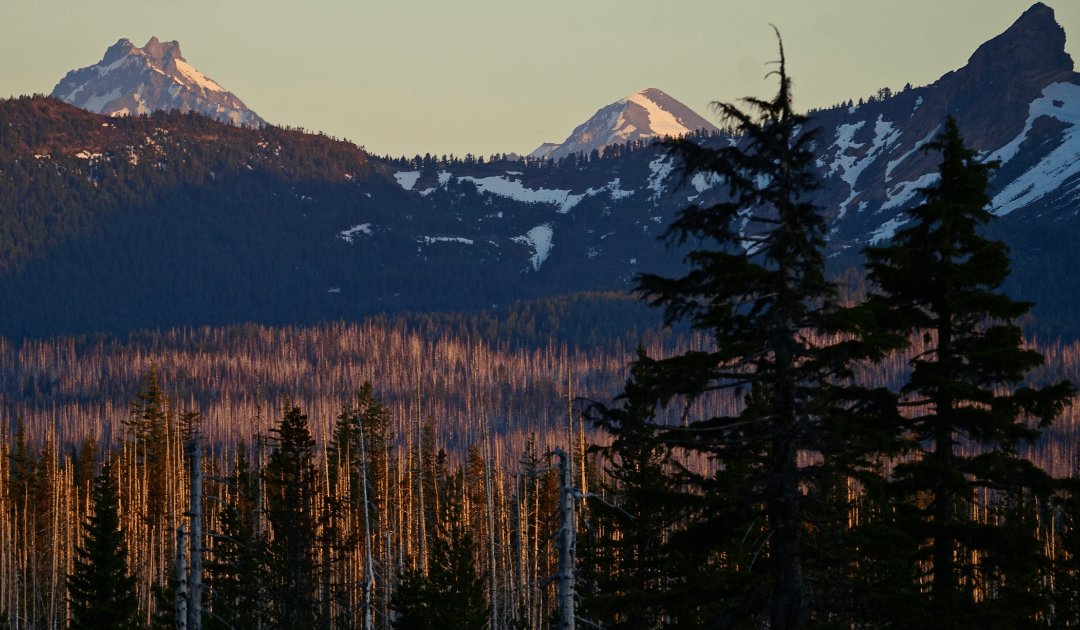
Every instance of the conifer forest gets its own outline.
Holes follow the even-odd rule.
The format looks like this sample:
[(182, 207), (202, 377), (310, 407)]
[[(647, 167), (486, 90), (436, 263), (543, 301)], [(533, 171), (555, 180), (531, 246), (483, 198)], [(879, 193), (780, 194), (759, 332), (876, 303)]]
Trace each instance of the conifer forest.
[(690, 248), (684, 275), (639, 274), (633, 295), (591, 293), (519, 303), (501, 315), (400, 315), (299, 326), (246, 325), (0, 342), (0, 586), (0, 628), (14, 630), (533, 630), (701, 628), (1070, 628), (1080, 626), (1080, 412), (1073, 403), (1080, 380), (1080, 343), (1025, 338), (1020, 324), (1033, 307), (1001, 291), (1010, 265), (1006, 246), (984, 236), (992, 162), (981, 162), (951, 117), (924, 149), (940, 159), (940, 174), (893, 237), (865, 248), (863, 273), (829, 276), (823, 251), (828, 227), (813, 199), (821, 184), (813, 173), (813, 121), (794, 110), (781, 47), (775, 97), (714, 105), (733, 142), (718, 149), (675, 137), (663, 142), (686, 180), (704, 172), (723, 177), (726, 202), (682, 210), (661, 238)]

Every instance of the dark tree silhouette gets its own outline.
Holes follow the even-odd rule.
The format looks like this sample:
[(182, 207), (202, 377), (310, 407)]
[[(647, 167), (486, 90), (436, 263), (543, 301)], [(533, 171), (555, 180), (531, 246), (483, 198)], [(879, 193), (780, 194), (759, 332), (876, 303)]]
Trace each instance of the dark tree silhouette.
[[(973, 521), (968, 516), (978, 490), (1015, 493), (1027, 487), (1044, 496), (1052, 490), (1050, 476), (1016, 454), (1019, 445), (1034, 442), (1077, 391), (1069, 381), (1039, 387), (1021, 386), (1028, 372), (1044, 363), (1041, 353), (1023, 347), (1022, 331), (1015, 321), (1031, 309), (1032, 303), (1015, 301), (998, 290), (1010, 271), (1006, 244), (981, 237), (977, 228), (990, 222), (988, 179), (996, 164), (979, 162), (975, 152), (965, 147), (955, 120), (950, 115), (943, 130), (926, 149), (941, 151), (940, 182), (921, 191), (926, 201), (906, 214), (910, 225), (897, 233), (888, 246), (865, 248), (869, 276), (880, 290), (869, 298), (868, 305), (905, 333), (919, 333), (923, 346), (911, 361), (912, 374), (901, 392), (910, 414), (902, 421), (909, 458), (896, 466), (894, 488), (903, 498), (904, 529), (921, 541), (927, 573), (927, 599), (914, 605), (926, 615), (922, 627), (984, 627), (1003, 613), (989, 601), (976, 602), (973, 552), (981, 552), (989, 562), (981, 571), (1014, 565), (1021, 554), (1039, 554), (1034, 536), (1017, 537), (998, 523)], [(976, 454), (963, 454), (961, 446), (976, 445)], [(1021, 605), (1018, 601), (997, 601), (1007, 608)], [(1005, 583), (1017, 576), (997, 576)]]
[[(857, 391), (842, 386), (851, 375), (849, 363), (859, 356), (879, 357), (882, 349), (861, 336), (828, 338), (826, 332), (860, 333), (859, 313), (838, 309), (834, 299), (836, 288), (825, 278), (825, 218), (810, 199), (819, 186), (811, 148), (817, 136), (807, 117), (794, 112), (782, 45), (776, 72), (780, 87), (774, 99), (743, 98), (742, 105), (713, 103), (724, 124), (734, 129), (739, 143), (714, 149), (684, 139), (669, 144), (685, 180), (697, 173), (719, 174), (728, 190), (728, 199), (709, 207), (690, 206), (681, 211), (662, 237), (677, 245), (699, 245), (685, 257), (690, 269), (682, 278), (639, 275), (636, 287), (653, 306), (664, 307), (668, 324), (687, 319), (693, 328), (712, 333), (716, 348), (709, 352), (696, 351), (661, 360), (642, 358), (636, 362), (648, 373), (649, 397), (665, 405), (680, 400), (687, 404), (723, 389), (742, 393), (745, 404), (740, 412), (689, 421), (685, 426), (663, 426), (656, 439), (718, 460), (727, 471), (739, 470), (738, 478), (726, 474), (724, 493), (710, 495), (714, 505), (739, 506), (713, 519), (714, 540), (736, 540), (741, 560), (728, 562), (731, 570), (745, 572), (736, 593), (727, 593), (727, 604), (712, 622), (727, 624), (750, 618), (767, 618), (770, 628), (804, 628), (810, 606), (807, 557), (807, 520), (824, 516), (812, 513), (819, 493), (805, 491), (858, 463), (860, 449), (847, 441), (860, 436), (853, 428), (868, 422), (876, 403), (892, 401), (888, 393)], [(696, 484), (708, 494), (716, 489), (715, 479), (697, 478)], [(818, 463), (800, 466), (800, 452), (822, 455)], [(607, 423), (616, 435), (630, 427)]]
[(71, 629), (76, 630), (123, 630), (137, 628), (135, 613), (137, 609), (136, 576), (128, 574), (128, 556), (120, 524), (118, 494), (112, 475), (110, 462), (106, 462), (101, 473), (95, 480), (92, 494), (93, 514), (89, 519), (82, 544), (78, 550), (73, 573), (68, 576), (67, 589), (71, 612)]
[(317, 586), (315, 490), (314, 443), (308, 427), (308, 417), (287, 399), (283, 406), (283, 418), (275, 431), (278, 442), (271, 454), (265, 471), (266, 517), (273, 534), (266, 545), (267, 593), (272, 604), (269, 616), (271, 627), (282, 630), (308, 630), (316, 621), (316, 590)]

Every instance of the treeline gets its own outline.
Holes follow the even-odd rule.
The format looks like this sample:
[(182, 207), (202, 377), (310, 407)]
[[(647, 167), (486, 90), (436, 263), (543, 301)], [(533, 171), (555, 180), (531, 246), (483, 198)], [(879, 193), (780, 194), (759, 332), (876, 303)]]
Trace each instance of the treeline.
[[(409, 315), (306, 327), (239, 326), (133, 333), (123, 340), (109, 335), (14, 342), (0, 338), (0, 422), (13, 430), (17, 417), (24, 417), (31, 442), (39, 445), (49, 431), (63, 444), (77, 444), (90, 435), (111, 443), (117, 438), (141, 377), (156, 365), (163, 388), (182, 410), (199, 409), (204, 417), (204, 433), (213, 441), (234, 447), (245, 434), (268, 427), (251, 426), (260, 409), (279, 407), (287, 395), (311, 416), (316, 438), (322, 445), (343, 402), (366, 380), (377, 384), (394, 419), (396, 433), (416, 414), (433, 417), (451, 454), (460, 453), (480, 436), (476, 410), (483, 406), (493, 428), (494, 438), (504, 452), (520, 452), (531, 433), (545, 434), (566, 415), (566, 394), (599, 400), (611, 398), (620, 387), (638, 341), (660, 355), (705, 346), (705, 338), (658, 328), (655, 312), (634, 303), (627, 295), (580, 295), (526, 303), (496, 314)], [(626, 324), (624, 333), (605, 327), (612, 319)]]
[[(621, 143), (613, 143), (587, 153), (579, 151), (557, 159), (511, 155), (504, 153), (491, 155), (485, 160), (484, 156), (475, 156), (469, 153), (462, 157), (451, 154), (439, 156), (427, 153), (423, 156), (417, 154), (413, 158), (382, 156), (380, 160), (398, 168), (418, 170), (439, 169), (448, 169), (458, 167), (473, 167), (486, 164), (500, 167), (541, 169), (576, 168), (605, 159), (619, 158), (640, 150), (655, 149), (661, 142), (673, 140), (670, 136), (662, 137), (631, 140)], [(731, 130), (709, 130), (700, 127), (678, 137), (702, 142), (711, 138), (726, 138), (731, 136)]]
[[(656, 312), (624, 295), (600, 294), (540, 300), (495, 313), (406, 315), (305, 327), (276, 327), (253, 324), (132, 333), (123, 338), (107, 335), (14, 341), (0, 338), (0, 426), (13, 432), (17, 418), (24, 418), (29, 442), (40, 447), (48, 433), (65, 449), (91, 436), (109, 444), (116, 440), (143, 375), (156, 365), (163, 387), (181, 411), (195, 408), (203, 413), (203, 431), (210, 440), (234, 447), (246, 434), (269, 427), (252, 423), (262, 409), (278, 408), (286, 395), (310, 415), (317, 441), (322, 445), (341, 406), (364, 381), (375, 383), (392, 414), (395, 432), (401, 436), (408, 418), (432, 416), (452, 457), (461, 452), (480, 435), (475, 411), (483, 404), (497, 444), (503, 453), (521, 452), (531, 433), (544, 437), (564, 419), (568, 379), (571, 396), (606, 401), (620, 392), (639, 341), (653, 358), (709, 348), (708, 336), (681, 328), (657, 328)], [(1080, 410), (1070, 407), (1034, 448), (1022, 447), (1022, 453), (1058, 477), (1069, 474), (1080, 434)], [(1080, 383), (1080, 343), (1036, 342), (1029, 346), (1046, 356), (1046, 364), (1028, 376), (1033, 384), (1066, 378)], [(908, 374), (911, 354), (903, 353), (881, 364), (860, 368), (861, 379), (876, 386), (900, 387)], [(737, 398), (726, 395), (700, 402), (700, 411), (737, 408)], [(587, 426), (589, 441), (604, 441), (601, 434)], [(627, 332), (605, 327), (611, 320), (623, 323)], [(664, 410), (661, 416), (677, 420), (679, 409)], [(924, 350), (918, 343), (911, 353)]]

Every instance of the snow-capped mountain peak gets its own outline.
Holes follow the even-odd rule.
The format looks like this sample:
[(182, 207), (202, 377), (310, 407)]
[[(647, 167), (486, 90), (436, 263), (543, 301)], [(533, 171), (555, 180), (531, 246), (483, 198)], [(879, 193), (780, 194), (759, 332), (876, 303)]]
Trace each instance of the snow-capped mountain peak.
[(92, 112), (115, 116), (146, 114), (156, 110), (197, 111), (234, 124), (260, 125), (265, 122), (233, 94), (189, 64), (182, 55), (178, 41), (162, 42), (153, 36), (143, 48), (138, 48), (125, 37), (107, 49), (101, 61), (96, 64), (69, 72), (54, 88), (52, 96)]
[(601, 150), (607, 145), (648, 138), (682, 135), (700, 129), (712, 132), (716, 127), (689, 108), (659, 89), (647, 88), (628, 96), (597, 111), (589, 120), (578, 126), (565, 141), (557, 145), (546, 143), (529, 155), (557, 159), (579, 151), (587, 154), (594, 150)]

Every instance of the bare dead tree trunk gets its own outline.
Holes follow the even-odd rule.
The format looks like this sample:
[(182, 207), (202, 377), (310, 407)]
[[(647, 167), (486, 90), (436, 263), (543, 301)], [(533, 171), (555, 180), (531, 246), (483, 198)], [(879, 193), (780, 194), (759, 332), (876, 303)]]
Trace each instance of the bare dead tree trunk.
[(493, 496), (491, 468), (490, 438), (488, 430), (486, 415), (481, 407), (482, 434), (484, 465), (484, 477), (486, 512), (489, 548), (489, 568), (488, 566), (490, 589), (489, 599), (490, 619), (490, 630), (498, 630), (498, 597), (496, 577), (496, 560), (495, 527), (493, 505)]
[(203, 479), (201, 461), (201, 440), (197, 431), (193, 436), (190, 445), (190, 524), (190, 564), (188, 620), (187, 630), (201, 630), (202, 612), (202, 578), (203, 564), (202, 559), (203, 531)]
[(558, 546), (559, 556), (557, 581), (558, 587), (558, 630), (575, 630), (575, 587), (575, 554), (576, 548), (575, 495), (572, 485), (572, 459), (562, 449), (556, 448), (554, 452), (559, 459), (560, 487)]
[(372, 550), (372, 542), (370, 529), (367, 482), (367, 470), (366, 449), (363, 424), (361, 422), (360, 426), (361, 472), (362, 498), (364, 506), (363, 512), (364, 516), (365, 558), (363, 593), (364, 601), (364, 630), (372, 630), (372, 597), (374, 585)]
[(177, 581), (177, 586), (175, 594), (175, 615), (177, 630), (188, 630), (188, 556), (185, 537), (186, 535), (184, 523), (177, 528), (175, 569)]
[(425, 509), (423, 488), (424, 484), (423, 439), (421, 413), (421, 399), (419, 373), (418, 369), (417, 374), (417, 399), (416, 432), (417, 466), (416, 484), (417, 484), (418, 543), (419, 563), (422, 575), (427, 578), (428, 570), (428, 563), (426, 543)]
[(568, 362), (567, 369), (567, 441), (568, 457), (567, 464), (570, 470), (571, 480), (573, 477), (574, 447), (575, 437), (573, 423), (572, 396), (572, 392), (571, 369)]

